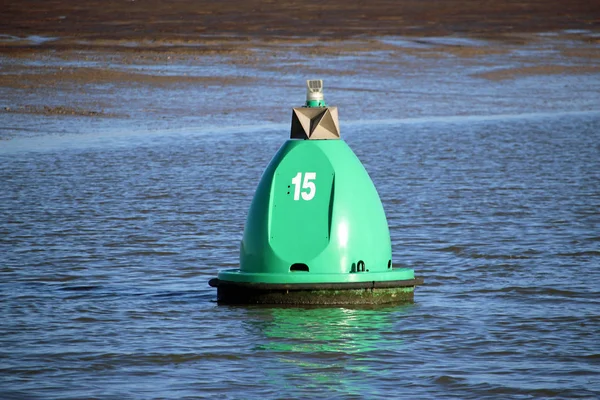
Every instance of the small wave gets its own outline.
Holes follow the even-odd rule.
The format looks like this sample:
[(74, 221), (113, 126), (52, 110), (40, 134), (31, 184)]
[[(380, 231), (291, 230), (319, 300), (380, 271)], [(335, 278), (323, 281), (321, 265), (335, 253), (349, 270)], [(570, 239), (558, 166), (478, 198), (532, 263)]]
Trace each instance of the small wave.
[(450, 252), (455, 254), (459, 254), (463, 252), (465, 249), (466, 248), (462, 246), (452, 245), (454, 246), (443, 247), (445, 248), (436, 249), (433, 251), (446, 252)]
[(492, 212), (492, 216), (497, 217), (523, 217), (531, 214), (530, 213), (529, 211), (498, 211), (493, 213)]
[(527, 259), (531, 258), (529, 256), (521, 255), (516, 255), (510, 254), (506, 255), (498, 254), (490, 254), (472, 253), (469, 257), (476, 259), (491, 259), (489, 260), (498, 259)]
[(437, 249), (433, 251), (444, 252), (454, 253), (452, 254), (467, 256), (465, 257), (476, 259), (488, 259), (492, 260), (497, 259), (528, 259), (532, 257), (522, 254), (490, 254), (471, 252), (467, 252), (467, 247), (463, 246), (455, 245), (454, 245)]
[(214, 352), (201, 352), (199, 353), (178, 353), (162, 354), (158, 353), (150, 354), (131, 354), (109, 353), (80, 357), (79, 359), (83, 361), (91, 361), (98, 362), (107, 361), (114, 362), (114, 360), (119, 360), (125, 363), (138, 366), (143, 365), (165, 365), (189, 363), (191, 362), (213, 360), (227, 360), (231, 361), (244, 360), (248, 357), (242, 353)]
[(101, 322), (105, 322), (102, 320), (90, 317), (78, 317), (72, 319), (73, 322), (90, 323)]
[(149, 294), (150, 297), (159, 298), (173, 298), (175, 299), (180, 298), (197, 297), (200, 299), (208, 301), (215, 297), (214, 293), (203, 290), (189, 290), (185, 291), (174, 291), (164, 292)]
[(95, 290), (101, 287), (97, 285), (83, 285), (81, 286), (70, 286), (61, 288), (58, 290), (67, 291), (86, 291)]
[(125, 216), (121, 217), (115, 216), (108, 217), (107, 216), (106, 221), (137, 221), (144, 220), (147, 218), (137, 215), (133, 216)]
[(560, 253), (556, 254), (557, 256), (564, 257), (570, 257), (589, 256), (600, 256), (600, 251), (596, 251), (593, 250), (589, 251), (576, 252), (568, 253)]
[[(30, 400), (43, 399), (39, 395), (31, 394), (31, 390), (25, 391), (4, 391), (4, 389), (1, 393), (2, 395), (2, 399), (7, 400), (15, 400), (32, 399)], [(21, 374), (29, 375), (28, 374), (29, 371), (20, 371)]]
[(554, 288), (548, 287), (530, 287), (512, 286), (502, 287), (503, 288), (485, 289), (473, 290), (472, 293), (515, 293), (529, 295), (563, 296), (566, 297), (576, 297), (580, 296), (581, 292)]
[(55, 276), (46, 276), (30, 278), (23, 279), (23, 281), (36, 282), (43, 283), (66, 282), (72, 281), (75, 280), (79, 279), (82, 277), (75, 275), (57, 275)]
[(140, 250), (136, 251), (132, 251), (126, 252), (121, 255), (126, 256), (167, 256), (178, 255), (179, 253), (180, 252), (166, 251), (161, 251), (143, 250)]
[(173, 196), (169, 193), (165, 193), (161, 194), (160, 193), (158, 194), (147, 194), (139, 197), (140, 200), (147, 200), (166, 199), (170, 198)]
[(504, 357), (516, 355), (519, 354), (515, 351), (505, 351), (498, 350), (494, 351), (484, 351), (480, 353), (481, 356), (490, 357)]
[(600, 360), (600, 354), (598, 353), (594, 354), (591, 354), (583, 356), (581, 356), (581, 358), (589, 360)]
[(464, 378), (446, 375), (442, 375), (442, 376), (437, 377), (432, 381), (436, 384), (445, 385), (451, 385), (453, 384), (465, 382)]

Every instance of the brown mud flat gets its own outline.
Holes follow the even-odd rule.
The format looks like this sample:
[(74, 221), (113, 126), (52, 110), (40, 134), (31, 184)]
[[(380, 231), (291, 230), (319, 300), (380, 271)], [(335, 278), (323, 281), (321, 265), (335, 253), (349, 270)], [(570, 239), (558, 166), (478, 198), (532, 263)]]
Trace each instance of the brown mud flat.
[(22, 106), (19, 106), (15, 108), (5, 107), (1, 110), (8, 113), (27, 114), (35, 114), (48, 116), (55, 115), (67, 115), (93, 117), (126, 117), (126, 115), (122, 115), (100, 111), (83, 109), (78, 107), (60, 106), (51, 107), (49, 106), (43, 106), (26, 105)]
[[(152, 0), (137, 1), (93, 0), (78, 2), (67, 0), (46, 1), (36, 0), (9, 0), (4, 2), (0, 20), (3, 35), (22, 38), (32, 35), (57, 39), (33, 43), (17, 39), (0, 45), (0, 51), (11, 52), (33, 47), (61, 49), (97, 48), (126, 50), (129, 41), (135, 42), (134, 50), (144, 43), (156, 49), (165, 44), (169, 51), (185, 50), (187, 44), (217, 37), (220, 43), (235, 39), (274, 41), (284, 38), (304, 38), (312, 40), (341, 40), (359, 37), (402, 36), (442, 36), (455, 35), (485, 38), (499, 38), (516, 33), (544, 32), (569, 29), (596, 31), (600, 29), (600, 2), (585, 0), (571, 0), (567, 2), (558, 0), (493, 1), (465, 0), (428, 1), (416, 0), (377, 0), (352, 2), (337, 0), (324, 2), (312, 0), (217, 2), (205, 0), (182, 0), (175, 2)], [(243, 43), (236, 47), (243, 49)]]
[(538, 75), (576, 74), (580, 75), (589, 74), (600, 74), (600, 66), (573, 66), (551, 65), (542, 65), (536, 66), (514, 68), (509, 68), (477, 74), (474, 76), (492, 80), (502, 80), (511, 79), (517, 76)]
[(166, 86), (183, 86), (193, 84), (207, 84), (231, 85), (251, 82), (254, 79), (247, 77), (190, 76), (180, 75), (154, 75), (129, 71), (121, 71), (108, 68), (74, 67), (30, 67), (25, 71), (17, 71), (0, 74), (0, 87), (20, 89), (60, 88), (65, 89), (72, 85), (93, 84), (126, 84), (130, 86), (141, 85)]
[[(182, 0), (175, 2), (152, 0), (102, 0), (76, 1), (6, 0), (0, 15), (0, 55), (5, 61), (0, 66), (0, 117), (9, 122), (0, 131), (0, 140), (20, 135), (45, 134), (47, 128), (32, 116), (42, 116), (57, 123), (56, 130), (74, 131), (81, 128), (75, 125), (64, 128), (60, 125), (68, 120), (108, 120), (104, 126), (113, 125), (123, 119), (132, 126), (180, 126), (182, 118), (194, 118), (199, 126), (209, 119), (217, 124), (229, 123), (228, 114), (273, 121), (282, 109), (266, 111), (252, 100), (252, 95), (259, 95), (259, 76), (270, 76), (272, 98), (286, 94), (292, 78), (310, 77), (347, 78), (348, 83), (363, 76), (404, 79), (423, 70), (434, 71), (439, 60), (460, 59), (448, 69), (437, 71), (443, 74), (470, 65), (481, 66), (469, 76), (496, 82), (531, 75), (594, 75), (600, 73), (600, 2), (585, 0), (539, 0), (483, 2), (472, 0), (423, 1), (417, 0), (327, 1), (272, 1), (216, 2), (204, 0)], [(351, 95), (371, 90), (385, 96), (404, 90), (401, 85), (389, 83), (384, 90), (339, 85), (335, 90)], [(515, 58), (514, 49), (532, 45), (541, 49), (552, 48), (559, 56), (544, 56), (530, 51)], [(344, 55), (358, 61), (348, 66), (332, 61)], [(225, 93), (218, 102), (210, 99), (216, 91)], [(378, 53), (387, 55), (385, 59), (376, 57)]]

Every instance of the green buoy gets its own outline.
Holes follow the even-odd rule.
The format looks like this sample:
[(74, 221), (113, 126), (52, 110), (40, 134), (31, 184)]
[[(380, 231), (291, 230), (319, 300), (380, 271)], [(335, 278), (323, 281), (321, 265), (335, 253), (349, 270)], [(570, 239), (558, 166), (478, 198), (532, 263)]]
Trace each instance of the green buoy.
[(209, 282), (217, 291), (217, 302), (227, 304), (380, 304), (413, 301), (415, 284), (420, 283), (411, 268), (393, 268), (390, 235), (383, 207), (377, 192), (363, 165), (345, 142), (340, 139), (337, 107), (326, 107), (323, 97), (322, 80), (309, 80), (307, 84), (307, 106), (293, 109), (290, 141), (286, 141), (274, 157), (263, 174), (250, 207), (240, 251), (240, 269), (219, 271), (218, 277)]

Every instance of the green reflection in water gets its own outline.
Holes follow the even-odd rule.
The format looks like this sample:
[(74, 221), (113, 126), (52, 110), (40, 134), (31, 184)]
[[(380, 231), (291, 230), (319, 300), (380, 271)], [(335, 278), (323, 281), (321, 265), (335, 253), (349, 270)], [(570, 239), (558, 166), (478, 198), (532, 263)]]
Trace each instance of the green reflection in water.
[[(373, 394), (368, 384), (371, 379), (396, 379), (382, 361), (387, 360), (388, 365), (394, 358), (398, 359), (398, 352), (402, 350), (403, 344), (394, 327), (400, 320), (414, 305), (410, 304), (402, 306), (379, 308), (250, 308), (244, 325), (250, 335), (256, 338), (254, 349), (261, 360), (260, 367), (267, 376), (267, 381), (262, 383), (270, 386), (275, 385), (289, 391), (290, 396), (295, 391), (312, 393), (316, 389), (322, 394), (324, 390), (335, 394), (356, 395)], [(265, 357), (268, 362), (263, 364)]]

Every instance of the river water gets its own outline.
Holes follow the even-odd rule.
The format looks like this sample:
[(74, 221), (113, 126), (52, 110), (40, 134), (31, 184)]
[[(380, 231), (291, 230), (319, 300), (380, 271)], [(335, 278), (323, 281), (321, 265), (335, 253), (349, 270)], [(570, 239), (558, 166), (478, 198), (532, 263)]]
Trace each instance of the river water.
[[(0, 397), (4, 399), (275, 398), (457, 398), (462, 399), (599, 398), (600, 387), (600, 110), (561, 105), (577, 98), (576, 91), (558, 94), (546, 109), (538, 104), (518, 112), (512, 107), (513, 85), (504, 93), (499, 88), (494, 113), (447, 113), (448, 117), (396, 118), (387, 112), (375, 116), (345, 120), (341, 109), (342, 135), (363, 162), (378, 189), (388, 218), (393, 245), (394, 265), (412, 267), (426, 282), (416, 290), (414, 304), (372, 308), (288, 308), (216, 305), (216, 291), (206, 283), (223, 268), (236, 268), (244, 220), (255, 188), (267, 163), (288, 135), (288, 124), (273, 124), (146, 132), (109, 132), (20, 138), (0, 143)], [(575, 77), (582, 91), (587, 84)], [(566, 82), (554, 77), (546, 83)]]

